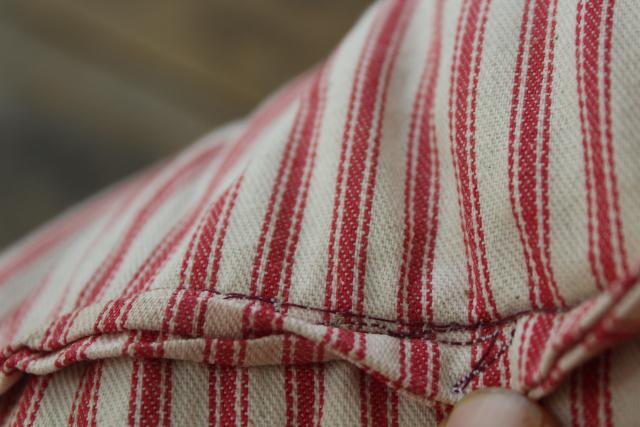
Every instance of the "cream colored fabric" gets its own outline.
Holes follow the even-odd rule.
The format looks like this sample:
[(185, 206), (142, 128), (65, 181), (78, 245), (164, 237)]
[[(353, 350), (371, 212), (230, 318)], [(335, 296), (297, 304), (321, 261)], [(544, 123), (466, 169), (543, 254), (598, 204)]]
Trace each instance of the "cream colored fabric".
[[(628, 425), (635, 411), (640, 292), (640, 143), (640, 51), (635, 40), (640, 8), (635, 1), (482, 0), (444, 1), (399, 0), (374, 3), (327, 61), (276, 93), (245, 120), (214, 132), (175, 157), (100, 194), (10, 249), (0, 260), (0, 421), (10, 423), (134, 425), (204, 423), (242, 425), (435, 425), (464, 394), (481, 387), (504, 386), (543, 400), (568, 425)], [(586, 368), (580, 364), (600, 353)]]

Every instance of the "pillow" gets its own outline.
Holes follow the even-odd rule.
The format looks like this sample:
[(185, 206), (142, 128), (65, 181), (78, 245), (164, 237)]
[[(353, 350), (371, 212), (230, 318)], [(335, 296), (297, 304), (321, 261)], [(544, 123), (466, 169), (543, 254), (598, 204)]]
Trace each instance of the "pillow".
[(637, 419), (635, 403), (640, 389), (640, 226), (640, 74), (640, 52), (635, 39), (640, 9), (634, 1), (483, 0), (445, 1), (396, 0), (374, 3), (327, 61), (277, 92), (245, 120), (215, 131), (176, 156), (97, 195), (8, 250), (0, 260), (0, 423), (293, 425), (436, 425), (467, 392), (486, 387), (506, 387), (540, 400), (566, 425), (629, 425)]

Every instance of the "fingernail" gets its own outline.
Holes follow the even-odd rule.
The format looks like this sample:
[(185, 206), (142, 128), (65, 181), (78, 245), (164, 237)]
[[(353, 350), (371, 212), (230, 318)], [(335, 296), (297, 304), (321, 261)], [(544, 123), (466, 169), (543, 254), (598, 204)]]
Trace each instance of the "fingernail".
[(484, 389), (469, 394), (457, 404), (445, 423), (446, 427), (466, 427), (470, 426), (481, 427), (552, 427), (556, 425), (538, 404), (517, 393), (499, 389)]

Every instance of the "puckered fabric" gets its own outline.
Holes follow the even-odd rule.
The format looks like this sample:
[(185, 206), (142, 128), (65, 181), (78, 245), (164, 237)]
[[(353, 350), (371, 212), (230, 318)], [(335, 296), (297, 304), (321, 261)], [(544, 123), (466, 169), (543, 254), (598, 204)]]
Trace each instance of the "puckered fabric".
[(483, 387), (504, 386), (540, 400), (567, 426), (623, 426), (636, 424), (640, 389), (640, 155), (640, 48), (637, 43), (640, 5), (632, 0), (428, 0), (375, 2), (327, 60), (276, 93), (246, 119), (217, 130), (170, 159), (102, 192), (7, 250), (0, 260), (0, 425), (436, 425), (465, 394)]

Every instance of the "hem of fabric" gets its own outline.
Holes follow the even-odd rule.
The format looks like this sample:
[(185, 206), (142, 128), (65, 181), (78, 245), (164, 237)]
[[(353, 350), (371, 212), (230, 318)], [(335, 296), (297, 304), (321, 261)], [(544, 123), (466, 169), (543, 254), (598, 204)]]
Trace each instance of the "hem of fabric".
[[(472, 381), (488, 369), (508, 360), (513, 372), (504, 386), (523, 392), (534, 398), (540, 398), (554, 390), (568, 372), (593, 355), (640, 332), (640, 324), (620, 334), (620, 326), (640, 302), (640, 269), (626, 279), (566, 311), (526, 311), (495, 322), (472, 325), (423, 325), (404, 334), (380, 327), (378, 319), (326, 319), (326, 313), (304, 311), (305, 318), (299, 317), (296, 306), (287, 308), (265, 299), (248, 299), (243, 296), (207, 291), (152, 289), (136, 295), (89, 306), (58, 317), (43, 328), (20, 338), (0, 352), (0, 394), (8, 390), (22, 373), (41, 375), (51, 373), (77, 362), (114, 357), (164, 358), (239, 367), (275, 365), (284, 365), (283, 348), (286, 342), (301, 340), (312, 344), (314, 349), (306, 358), (291, 360), (289, 364), (322, 363), (333, 360), (344, 360), (367, 372), (396, 390), (405, 391), (423, 400), (452, 404), (467, 392)], [(399, 347), (418, 340), (442, 353), (442, 364), (466, 357), (470, 350), (481, 352), (480, 363), (464, 367), (447, 366), (437, 390), (414, 386), (401, 376), (400, 362), (395, 353)], [(186, 298), (194, 302), (194, 312), (187, 325), (182, 318), (166, 320), (167, 307)], [(543, 342), (530, 339), (530, 329), (537, 321), (551, 325)], [(536, 361), (521, 360), (522, 347), (533, 346), (525, 353), (538, 355)], [(223, 348), (233, 348), (231, 359)]]

